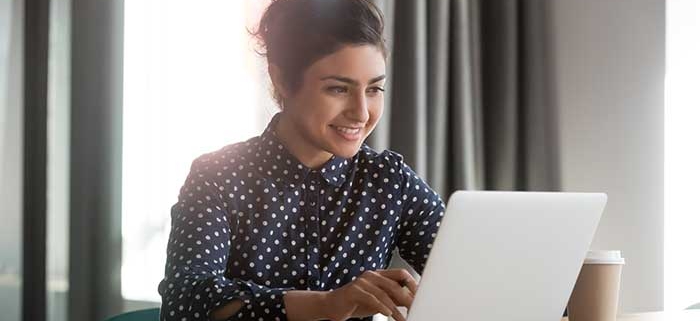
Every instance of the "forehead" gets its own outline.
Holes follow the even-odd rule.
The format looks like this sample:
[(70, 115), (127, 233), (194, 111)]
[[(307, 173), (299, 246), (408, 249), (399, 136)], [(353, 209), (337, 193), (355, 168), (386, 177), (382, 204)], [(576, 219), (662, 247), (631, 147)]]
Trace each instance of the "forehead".
[(386, 64), (383, 53), (375, 46), (371, 45), (357, 45), (355, 46), (345, 46), (329, 55), (325, 56), (312, 64), (307, 70), (306, 75), (318, 79), (325, 76), (336, 75), (351, 78), (363, 82), (368, 80), (385, 74), (386, 70)]

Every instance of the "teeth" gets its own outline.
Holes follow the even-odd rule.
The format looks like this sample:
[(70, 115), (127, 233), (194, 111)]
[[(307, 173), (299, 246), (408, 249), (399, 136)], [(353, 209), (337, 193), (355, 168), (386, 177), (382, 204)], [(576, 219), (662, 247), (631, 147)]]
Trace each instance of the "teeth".
[(335, 128), (339, 131), (346, 134), (355, 134), (359, 133), (360, 129), (359, 128), (355, 128), (343, 127), (336, 126)]

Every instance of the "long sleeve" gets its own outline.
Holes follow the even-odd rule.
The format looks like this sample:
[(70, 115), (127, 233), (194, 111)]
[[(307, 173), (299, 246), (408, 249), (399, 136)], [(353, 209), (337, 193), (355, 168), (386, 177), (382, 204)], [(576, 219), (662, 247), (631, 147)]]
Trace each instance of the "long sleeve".
[(401, 222), (399, 228), (398, 240), (397, 244), (400, 256), (420, 274), (422, 273), (445, 210), (444, 204), (439, 195), (406, 164), (400, 159), (401, 168), (399, 172), (402, 177), (403, 184)]
[(167, 260), (164, 279), (160, 283), (158, 289), (162, 297), (161, 320), (196, 320), (209, 319), (212, 311), (216, 308), (237, 299), (245, 303), (237, 314), (228, 320), (287, 320), (282, 298), (287, 289), (265, 287), (243, 279), (226, 277), (225, 273), (231, 247), (231, 234), (235, 229), (235, 217), (229, 214), (224, 197), (220, 192), (224, 189), (209, 177), (214, 177), (208, 167), (209, 160), (203, 156), (194, 161), (186, 182), (180, 191), (178, 203), (172, 207), (172, 225), (167, 250)]

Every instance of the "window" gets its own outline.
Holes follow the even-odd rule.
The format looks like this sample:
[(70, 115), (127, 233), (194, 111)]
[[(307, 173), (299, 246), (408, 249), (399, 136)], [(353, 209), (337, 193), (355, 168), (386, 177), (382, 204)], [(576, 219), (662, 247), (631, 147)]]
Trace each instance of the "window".
[(700, 247), (700, 206), (698, 202), (698, 185), (700, 181), (700, 150), (697, 145), (700, 134), (700, 93), (697, 86), (700, 75), (700, 32), (700, 2), (692, 0), (667, 1), (667, 47), (665, 121), (665, 212), (664, 306), (666, 310), (680, 310), (700, 301), (700, 257), (697, 252)]
[(123, 234), (122, 293), (125, 299), (141, 301), (161, 301), (156, 287), (163, 275), (170, 222), (170, 208), (177, 200), (178, 192), (186, 177), (192, 160), (202, 154), (259, 134), (276, 110), (269, 96), (269, 89), (264, 60), (253, 51), (255, 43), (245, 27), (253, 28), (267, 2), (258, 0), (210, 0), (206, 1), (162, 0), (130, 0), (125, 2), (123, 152), (122, 226)]

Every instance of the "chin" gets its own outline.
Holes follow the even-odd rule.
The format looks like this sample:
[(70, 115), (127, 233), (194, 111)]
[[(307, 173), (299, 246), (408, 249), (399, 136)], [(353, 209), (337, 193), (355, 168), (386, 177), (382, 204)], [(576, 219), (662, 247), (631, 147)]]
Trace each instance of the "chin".
[(346, 158), (344, 159), (349, 159), (356, 155), (359, 150), (361, 145), (357, 146), (341, 148), (335, 148), (333, 154), (339, 157)]

